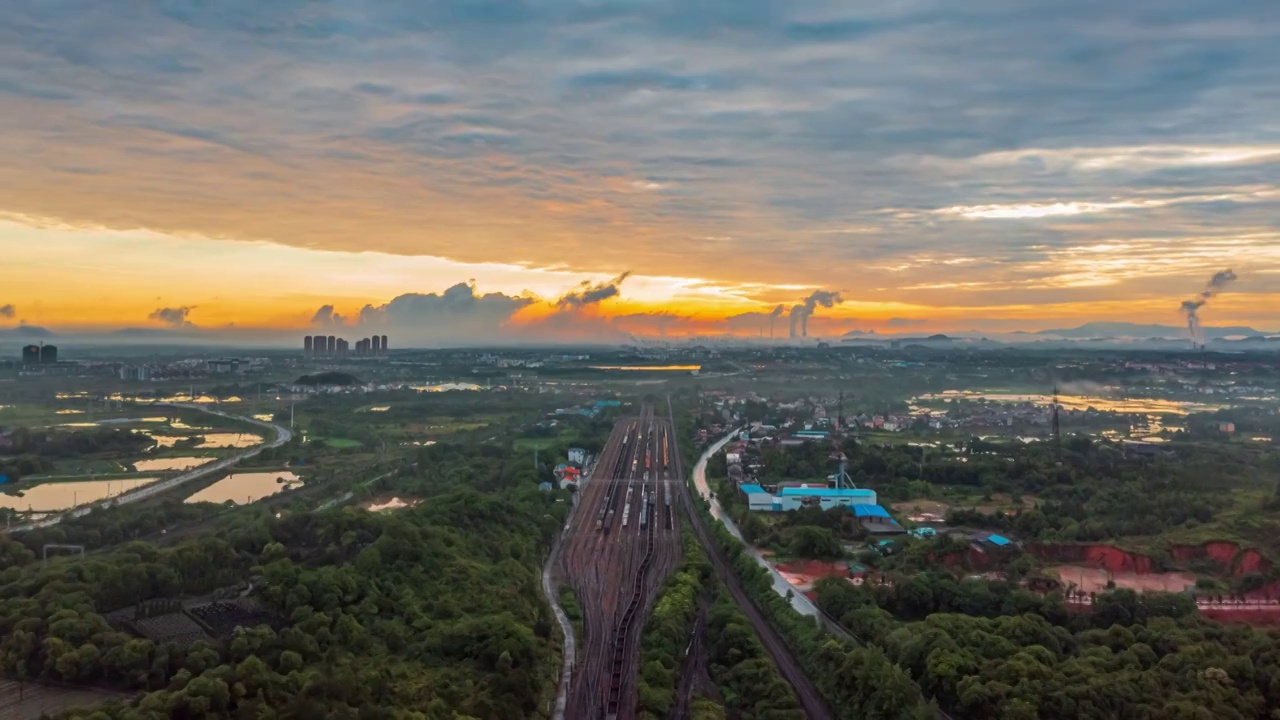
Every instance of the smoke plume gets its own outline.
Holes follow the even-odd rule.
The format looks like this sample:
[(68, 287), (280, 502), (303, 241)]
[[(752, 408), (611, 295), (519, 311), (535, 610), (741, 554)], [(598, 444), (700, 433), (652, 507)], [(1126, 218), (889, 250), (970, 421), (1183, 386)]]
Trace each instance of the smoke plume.
[(818, 306), (829, 308), (844, 301), (841, 295), (835, 291), (818, 290), (805, 299), (803, 303), (792, 307), (790, 313), (790, 334), (791, 338), (800, 337), (807, 337), (807, 330), (808, 320)]
[(1181, 311), (1186, 315), (1190, 338), (1194, 345), (1203, 345), (1205, 341), (1198, 312), (1211, 299), (1224, 290), (1226, 286), (1237, 279), (1237, 275), (1231, 270), (1227, 269), (1214, 274), (1205, 287), (1195, 298), (1181, 302)]
[(160, 322), (173, 328), (195, 328), (194, 324), (188, 321), (188, 317), (193, 307), (181, 306), (183, 307), (174, 307), (158, 308), (148, 315), (148, 319)]
[(3, 305), (0, 305), (0, 317), (7, 319), (13, 319), (16, 315), (16, 307), (12, 304), (7, 304)]
[(769, 315), (769, 322), (770, 338), (774, 338), (774, 328), (776, 319), (782, 315), (784, 311), (784, 305), (778, 304)]
[(620, 285), (631, 275), (629, 270), (605, 283), (593, 283), (586, 281), (579, 285), (577, 290), (569, 292), (557, 301), (557, 306), (561, 309), (580, 308), (595, 304), (616, 296), (620, 293)]

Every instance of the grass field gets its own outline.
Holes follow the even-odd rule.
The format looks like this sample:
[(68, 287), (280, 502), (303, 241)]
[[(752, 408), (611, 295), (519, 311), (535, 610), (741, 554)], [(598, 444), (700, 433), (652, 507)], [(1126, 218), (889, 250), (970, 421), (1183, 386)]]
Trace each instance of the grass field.
[(345, 449), (362, 447), (362, 443), (356, 440), (348, 438), (327, 438), (322, 441), (328, 446), (335, 449)]

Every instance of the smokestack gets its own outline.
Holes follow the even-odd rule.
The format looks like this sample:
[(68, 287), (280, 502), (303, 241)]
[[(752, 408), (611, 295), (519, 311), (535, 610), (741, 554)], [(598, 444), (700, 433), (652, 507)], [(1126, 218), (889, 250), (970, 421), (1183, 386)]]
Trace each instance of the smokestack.
[(797, 337), (797, 327), (799, 328), (801, 337), (807, 337), (807, 328), (808, 320), (818, 306), (829, 308), (844, 301), (839, 292), (819, 290), (807, 297), (802, 305), (796, 305), (792, 307), (790, 316), (791, 324), (791, 337)]
[(1205, 287), (1195, 298), (1181, 302), (1180, 310), (1187, 316), (1188, 330), (1194, 348), (1205, 344), (1201, 322), (1197, 312), (1211, 299), (1224, 290), (1226, 286), (1238, 278), (1232, 270), (1228, 269), (1214, 274)]
[(784, 305), (778, 304), (769, 315), (770, 338), (774, 338), (774, 327), (777, 316), (778, 318), (784, 311)]

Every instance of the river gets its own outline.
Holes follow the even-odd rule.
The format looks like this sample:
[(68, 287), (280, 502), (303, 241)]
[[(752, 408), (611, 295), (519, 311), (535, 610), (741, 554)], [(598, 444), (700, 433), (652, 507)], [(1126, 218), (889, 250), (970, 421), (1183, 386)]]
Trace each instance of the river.
[(788, 582), (761, 554), (758, 550), (745, 541), (736, 525), (720, 505), (717, 499), (713, 498), (706, 477), (706, 467), (710, 457), (717, 453), (737, 435), (739, 431), (735, 430), (711, 446), (699, 459), (693, 470), (693, 478), (698, 494), (709, 501), (711, 515), (722, 523), (734, 537), (738, 539), (759, 565), (769, 572), (775, 592), (784, 597), (791, 593), (791, 606), (799, 613), (815, 617), (819, 617), (819, 611), (803, 592)]

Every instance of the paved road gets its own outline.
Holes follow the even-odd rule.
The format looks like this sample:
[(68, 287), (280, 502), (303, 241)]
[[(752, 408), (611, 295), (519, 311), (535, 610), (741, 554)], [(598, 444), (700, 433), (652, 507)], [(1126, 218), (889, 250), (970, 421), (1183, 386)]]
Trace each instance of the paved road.
[[(681, 483), (687, 499), (685, 507), (693, 529), (718, 575), (768, 651), (783, 678), (791, 685), (806, 716), (812, 720), (834, 720), (835, 716), (825, 700), (801, 668), (790, 648), (746, 593), (735, 571), (729, 566), (728, 559), (703, 522), (703, 517), (692, 504), (694, 500), (686, 483)], [(701, 486), (705, 488), (705, 469), (707, 460), (727, 442), (727, 438), (703, 454), (694, 469), (694, 478), (703, 477)]]
[(572, 510), (560, 535), (555, 542), (542, 571), (542, 586), (543, 592), (562, 630), (563, 642), (563, 658), (560, 682), (555, 702), (552, 720), (565, 720), (565, 715), (573, 670), (576, 665), (576, 640), (571, 622), (562, 608), (552, 578), (552, 569), (558, 563), (560, 546), (569, 529), (572, 516)]
[(255, 456), (265, 449), (278, 447), (292, 440), (292, 431), (284, 426), (235, 415), (199, 405), (172, 403), (159, 406), (196, 410), (225, 418), (249, 423), (274, 430), (276, 434), (275, 439), (207, 465), (203, 465), (191, 471), (160, 482), (150, 484), (121, 495), (27, 523), (10, 527), (7, 532), (14, 533), (56, 525), (64, 520), (83, 516), (97, 508), (103, 508), (135, 502), (149, 498), (196, 479), (223, 471), (245, 459)]

